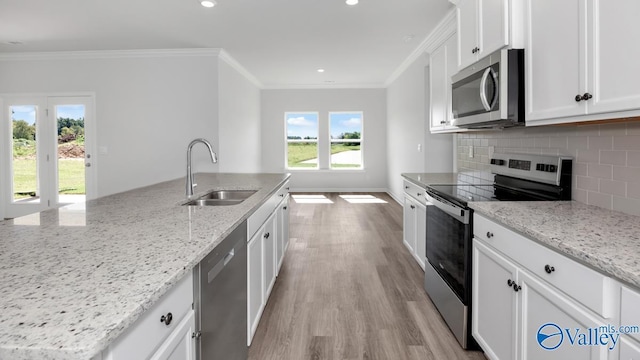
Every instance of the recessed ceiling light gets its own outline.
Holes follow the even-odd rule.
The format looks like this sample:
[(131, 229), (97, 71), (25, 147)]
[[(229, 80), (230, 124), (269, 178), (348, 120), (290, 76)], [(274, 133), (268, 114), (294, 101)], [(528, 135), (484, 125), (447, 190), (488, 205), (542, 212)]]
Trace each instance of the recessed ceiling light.
[(320, 68), (316, 70), (318, 71), (317, 72), (321, 73), (325, 72), (325, 69), (321, 68)]
[(201, 0), (200, 2), (203, 7), (211, 8), (215, 6), (216, 4), (217, 3), (213, 0)]
[(349, 5), (354, 6), (352, 5), (356, 5), (358, 4), (358, 0), (346, 0), (346, 4)]

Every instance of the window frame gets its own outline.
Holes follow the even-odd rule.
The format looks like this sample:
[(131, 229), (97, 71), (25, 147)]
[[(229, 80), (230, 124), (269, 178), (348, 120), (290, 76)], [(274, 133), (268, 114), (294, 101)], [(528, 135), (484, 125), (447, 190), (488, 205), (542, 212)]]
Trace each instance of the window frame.
[[(284, 121), (285, 145), (284, 150), (285, 154), (284, 159), (285, 170), (308, 171), (320, 170), (320, 148), (319, 144), (320, 136), (320, 111), (284, 111)], [(316, 139), (289, 139), (289, 125), (288, 120), (291, 115), (306, 115), (311, 114), (316, 116), (316, 131), (317, 135)], [(309, 143), (311, 142), (316, 144), (316, 157), (317, 161), (315, 167), (289, 167), (289, 143)]]
[[(329, 111), (327, 116), (328, 140), (328, 169), (332, 171), (357, 171), (365, 169), (364, 158), (364, 111)], [(339, 139), (333, 140), (331, 133), (331, 122), (333, 114), (359, 114), (361, 123), (360, 126), (360, 139)], [(334, 143), (341, 143), (344, 142), (358, 142), (360, 147), (360, 167), (333, 167), (333, 164), (331, 160), (331, 148)]]

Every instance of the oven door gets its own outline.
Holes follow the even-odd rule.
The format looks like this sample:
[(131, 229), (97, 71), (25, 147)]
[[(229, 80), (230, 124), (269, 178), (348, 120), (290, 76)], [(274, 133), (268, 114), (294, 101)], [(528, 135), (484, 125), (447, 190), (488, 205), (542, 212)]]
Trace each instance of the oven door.
[(454, 292), (463, 304), (470, 305), (470, 284), (471, 278), (470, 274), (471, 242), (472, 237), (471, 230), (471, 210), (462, 208), (443, 199), (434, 198), (433, 194), (427, 194), (427, 200), (434, 205), (427, 208), (426, 255), (427, 260), (438, 274)]

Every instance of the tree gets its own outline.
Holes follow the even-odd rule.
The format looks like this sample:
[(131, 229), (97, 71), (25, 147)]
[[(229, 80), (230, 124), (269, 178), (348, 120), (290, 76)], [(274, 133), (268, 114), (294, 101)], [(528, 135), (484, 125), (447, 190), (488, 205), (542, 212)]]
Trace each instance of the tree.
[(34, 140), (36, 131), (35, 129), (35, 125), (30, 125), (24, 120), (13, 120), (13, 139), (19, 139)]

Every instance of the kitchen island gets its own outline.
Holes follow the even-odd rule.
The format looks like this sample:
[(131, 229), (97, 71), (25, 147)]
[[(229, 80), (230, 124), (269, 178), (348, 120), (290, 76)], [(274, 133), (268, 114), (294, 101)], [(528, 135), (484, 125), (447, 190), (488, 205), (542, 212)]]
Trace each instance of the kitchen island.
[(80, 205), (74, 205), (0, 222), (0, 285), (4, 292), (0, 304), (0, 359), (90, 359), (106, 348), (169, 290), (183, 278), (228, 235), (257, 209), (289, 178), (289, 174), (197, 174), (198, 186), (196, 196), (218, 189), (258, 190), (241, 204), (229, 206), (193, 207), (181, 205), (186, 201), (184, 193), (185, 180), (182, 178), (89, 201)]

